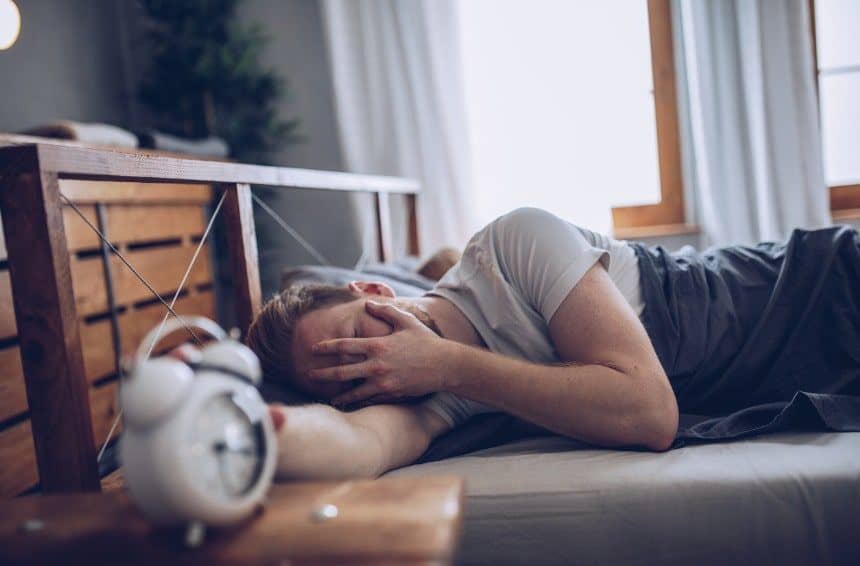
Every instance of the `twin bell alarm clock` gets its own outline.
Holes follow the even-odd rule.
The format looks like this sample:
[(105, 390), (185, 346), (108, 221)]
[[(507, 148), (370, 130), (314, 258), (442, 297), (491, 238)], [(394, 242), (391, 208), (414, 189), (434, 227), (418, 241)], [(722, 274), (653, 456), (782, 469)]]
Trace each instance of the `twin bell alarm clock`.
[[(182, 321), (174, 318), (149, 333), (140, 345), (133, 366), (122, 384), (119, 397), (124, 419), (124, 431), (120, 441), (120, 456), (125, 480), (132, 498), (148, 518), (158, 525), (224, 526), (238, 522), (252, 514), (261, 503), (272, 482), (276, 461), (276, 437), (266, 406), (257, 388), (261, 380), (260, 362), (249, 348), (227, 335), (215, 322), (202, 317), (184, 317)], [(206, 332), (217, 340), (201, 348), (199, 361), (189, 364), (170, 357), (147, 358), (161, 336), (187, 326)]]

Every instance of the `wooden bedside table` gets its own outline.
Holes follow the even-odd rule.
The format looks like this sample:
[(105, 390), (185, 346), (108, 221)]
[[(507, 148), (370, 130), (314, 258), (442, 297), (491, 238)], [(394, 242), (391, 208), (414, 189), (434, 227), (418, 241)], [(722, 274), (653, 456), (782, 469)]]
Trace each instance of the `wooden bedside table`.
[[(312, 563), (451, 563), (461, 529), (463, 485), (459, 478), (450, 476), (422, 478), (397, 477), (346, 482), (277, 484), (271, 490), (265, 511), (241, 527), (227, 531), (209, 531), (203, 544), (196, 549), (185, 549), (179, 543), (179, 533), (156, 531), (146, 521), (123, 491), (105, 493), (24, 497), (0, 502), (0, 553), (4, 563), (143, 563), (167, 565), (180, 562), (261, 564)], [(327, 503), (338, 508), (337, 517), (322, 521), (314, 512)]]

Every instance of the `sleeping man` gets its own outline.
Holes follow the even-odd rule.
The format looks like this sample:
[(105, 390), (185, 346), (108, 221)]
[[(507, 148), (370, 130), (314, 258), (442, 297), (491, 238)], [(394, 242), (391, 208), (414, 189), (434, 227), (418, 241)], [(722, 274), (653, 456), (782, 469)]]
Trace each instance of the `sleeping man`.
[[(266, 378), (290, 386), (321, 402), (302, 406), (272, 405), (271, 412), (281, 439), (279, 478), (373, 477), (417, 460), (437, 437), (481, 413), (502, 412), (556, 433), (595, 445), (663, 451), (686, 442), (736, 438), (766, 431), (812, 426), (837, 430), (860, 430), (860, 234), (846, 227), (794, 232), (789, 242), (674, 253), (614, 239), (577, 227), (545, 211), (525, 207), (498, 218), (472, 237), (459, 261), (422, 297), (400, 298), (385, 283), (355, 280), (346, 287), (319, 286), (289, 287), (266, 304), (248, 332), (248, 344), (259, 356)], [(695, 424), (679, 426), (679, 405), (683, 412), (704, 415)]]

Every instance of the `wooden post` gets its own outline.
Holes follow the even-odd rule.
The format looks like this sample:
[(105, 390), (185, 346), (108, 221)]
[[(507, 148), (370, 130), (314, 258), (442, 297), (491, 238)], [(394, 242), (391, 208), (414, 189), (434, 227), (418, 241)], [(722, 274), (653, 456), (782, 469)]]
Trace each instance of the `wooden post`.
[(4, 172), (0, 189), (0, 198), (22, 362), (41, 486), (44, 492), (98, 491), (100, 487), (91, 419), (88, 388), (85, 372), (75, 303), (57, 174), (41, 171), (38, 147), (32, 146), (6, 149), (0, 164), (0, 171)]
[(377, 231), (378, 255), (380, 263), (391, 259), (392, 255), (392, 246), (390, 216), (389, 197), (388, 193), (375, 192), (374, 195)]
[(258, 254), (253, 211), (253, 206), (250, 185), (241, 183), (220, 185), (226, 193), (223, 209), (225, 220), (230, 264), (235, 296), (237, 323), (244, 336), (261, 306), (261, 289), (258, 260)]
[(420, 244), (418, 228), (418, 224), (417, 203), (416, 194), (406, 194), (408, 225), (408, 236), (407, 249), (409, 254), (415, 256), (420, 256)]

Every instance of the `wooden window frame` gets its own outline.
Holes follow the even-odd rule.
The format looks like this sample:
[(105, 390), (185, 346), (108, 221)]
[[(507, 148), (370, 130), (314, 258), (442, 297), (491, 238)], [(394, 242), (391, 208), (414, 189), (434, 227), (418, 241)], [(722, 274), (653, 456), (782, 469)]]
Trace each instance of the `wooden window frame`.
[[(648, 9), (655, 110), (657, 133), (661, 196), (660, 202), (655, 204), (613, 207), (612, 212), (614, 235), (620, 238), (634, 238), (661, 235), (697, 233), (699, 229), (686, 223), (677, 106), (676, 78), (674, 60), (670, 0), (648, 0)], [(855, 184), (828, 186), (830, 207), (834, 220), (860, 219), (860, 183)], [(815, 87), (818, 95), (819, 73), (815, 13), (815, 0), (807, 0), (810, 17), (810, 30), (812, 41)]]
[[(834, 220), (851, 219), (860, 218), (860, 183), (854, 184), (829, 186), (829, 199), (831, 212)], [(817, 56), (817, 38), (815, 4), (815, 0), (808, 0), (808, 7), (810, 19), (810, 30), (812, 41), (812, 49), (816, 95), (819, 96), (819, 79), (820, 71)], [(818, 108), (820, 113), (820, 100), (817, 100)]]
[(646, 236), (695, 233), (699, 229), (686, 223), (685, 212), (677, 97), (672, 31), (670, 0), (648, 0), (648, 11), (658, 156), (661, 197), (660, 203), (617, 207), (612, 207), (613, 234), (620, 238), (636, 238)]

